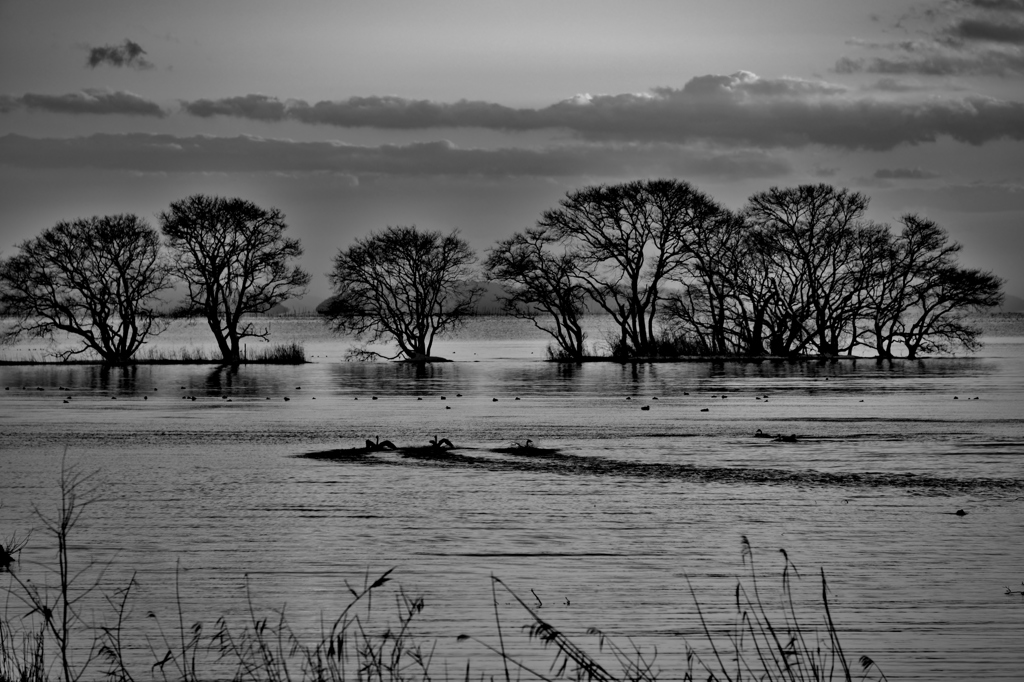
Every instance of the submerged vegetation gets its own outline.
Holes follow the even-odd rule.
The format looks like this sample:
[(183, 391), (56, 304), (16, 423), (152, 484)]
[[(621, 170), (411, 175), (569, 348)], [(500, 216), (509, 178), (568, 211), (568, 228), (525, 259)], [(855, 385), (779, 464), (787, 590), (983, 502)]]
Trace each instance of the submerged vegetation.
[[(54, 562), (25, 569), (20, 558), (33, 536), (0, 538), (0, 578), (5, 598), (0, 606), (0, 682), (78, 681), (103, 678), (125, 682), (146, 678), (189, 681), (228, 679), (236, 680), (389, 681), (448, 679), (464, 666), (449, 668), (437, 641), (426, 642), (416, 635), (417, 616), (427, 607), (425, 601), (390, 586), (393, 568), (355, 588), (347, 584), (348, 602), (337, 614), (324, 614), (313, 628), (294, 628), (282, 609), (259, 613), (246, 580), (244, 620), (235, 623), (223, 615), (213, 622), (186, 622), (178, 570), (175, 578), (176, 614), (149, 613), (140, 622), (131, 608), (134, 575), (120, 588), (106, 592), (103, 577), (107, 567), (80, 558), (72, 537), (86, 510), (99, 499), (91, 477), (65, 465), (59, 479), (60, 500), (53, 514), (36, 509), (43, 533), (55, 545)], [(828, 599), (828, 585), (822, 571), (820, 612), (808, 614), (796, 605), (807, 600), (795, 590), (801, 575), (784, 550), (781, 583), (765, 586), (755, 567), (753, 548), (744, 536), (741, 558), (749, 573), (737, 581), (729, 623), (715, 622), (690, 583), (697, 637), (683, 640), (684, 655), (680, 660), (659, 659), (657, 651), (592, 628), (574, 635), (540, 616), (541, 603), (529, 604), (502, 579), (491, 576), (495, 632), (460, 634), (452, 640), (476, 644), (481, 654), (465, 662), (462, 679), (572, 680), (594, 682), (655, 682), (664, 675), (672, 679), (734, 681), (757, 679), (801, 681), (887, 679), (872, 659), (863, 655), (855, 665), (843, 649)], [(386, 595), (394, 602), (395, 614), (381, 614), (378, 600)], [(514, 615), (500, 614), (499, 602), (511, 605)], [(95, 606), (104, 605), (106, 615), (96, 615)], [(507, 625), (510, 618), (518, 619), (516, 629)], [(172, 624), (164, 630), (162, 618), (169, 618)]]

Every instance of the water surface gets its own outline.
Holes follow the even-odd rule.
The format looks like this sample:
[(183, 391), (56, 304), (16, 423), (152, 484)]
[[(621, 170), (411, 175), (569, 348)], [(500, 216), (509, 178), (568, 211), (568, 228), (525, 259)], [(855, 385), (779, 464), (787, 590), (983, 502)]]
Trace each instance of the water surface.
[[(544, 337), (505, 318), (481, 323), (435, 349), (456, 362), (429, 366), (342, 363), (337, 340), (294, 323), (315, 362), (293, 367), (142, 366), (126, 370), (81, 366), (0, 366), (0, 514), (0, 532), (34, 526), (32, 504), (50, 510), (62, 458), (94, 474), (103, 499), (88, 509), (75, 550), (113, 563), (104, 578), (110, 586), (138, 570), (137, 619), (151, 610), (170, 622), (176, 615), (174, 584), (177, 565), (186, 618), (212, 621), (245, 614), (245, 576), (259, 606), (286, 606), (291, 621), (313, 627), (321, 614), (347, 603), (346, 585), (395, 567), (395, 582), (427, 601), (418, 629), (458, 671), (467, 657), (484, 660), (479, 646), (454, 639), (465, 631), (495, 640), (489, 576), (496, 574), (525, 597), (540, 596), (543, 616), (596, 650), (588, 626), (659, 651), (658, 666), (669, 680), (683, 667), (684, 638), (697, 639), (699, 626), (687, 583), (689, 578), (709, 615), (731, 623), (734, 582), (750, 569), (740, 561), (741, 537), (750, 538), (765, 586), (778, 584), (784, 547), (802, 574), (799, 589), (810, 622), (820, 619), (818, 568), (828, 576), (831, 608), (852, 659), (868, 653), (893, 680), (1018, 679), (1023, 665), (1024, 600), (1003, 593), (1024, 581), (1024, 335), (993, 336), (979, 356), (906, 362), (610, 364), (560, 365), (543, 362)], [(445, 436), (459, 447), (446, 457), (347, 453), (376, 435), (407, 447)], [(526, 622), (521, 611), (501, 600), (502, 618), (515, 626)], [(48, 558), (38, 531), (22, 561)], [(753, 437), (756, 430), (799, 436), (794, 444)], [(499, 452), (528, 439), (547, 452)]]

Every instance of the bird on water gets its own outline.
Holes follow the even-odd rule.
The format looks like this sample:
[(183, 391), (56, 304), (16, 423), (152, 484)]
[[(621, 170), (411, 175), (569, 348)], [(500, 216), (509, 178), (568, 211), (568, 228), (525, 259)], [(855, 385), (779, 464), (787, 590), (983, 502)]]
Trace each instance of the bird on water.
[(366, 448), (371, 451), (388, 450), (395, 450), (396, 446), (389, 440), (380, 441), (379, 434), (374, 442), (369, 439), (365, 439)]

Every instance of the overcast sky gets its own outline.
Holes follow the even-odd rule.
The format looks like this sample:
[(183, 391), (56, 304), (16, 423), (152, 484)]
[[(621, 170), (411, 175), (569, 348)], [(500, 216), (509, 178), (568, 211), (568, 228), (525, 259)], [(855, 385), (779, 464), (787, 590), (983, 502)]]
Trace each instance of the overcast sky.
[(0, 252), (10, 256), (17, 244), (64, 219), (133, 211), (151, 221), (173, 201), (195, 193), (239, 196), (284, 211), (292, 234), (302, 239), (313, 284), (303, 305), (313, 306), (329, 293), (325, 275), (338, 248), (391, 224), (461, 232), (479, 252), (531, 224), (568, 191), (588, 184), (660, 177), (683, 178), (735, 210), (755, 191), (821, 181), (869, 194), (871, 219), (891, 223), (908, 211), (932, 217), (963, 245), (962, 264), (992, 270), (1007, 281), (1006, 293), (1024, 297), (1024, 0), (974, 0), (822, 2), (818, 0), (586, 0), (300, 1), (239, 0), (68, 2), (0, 0)]

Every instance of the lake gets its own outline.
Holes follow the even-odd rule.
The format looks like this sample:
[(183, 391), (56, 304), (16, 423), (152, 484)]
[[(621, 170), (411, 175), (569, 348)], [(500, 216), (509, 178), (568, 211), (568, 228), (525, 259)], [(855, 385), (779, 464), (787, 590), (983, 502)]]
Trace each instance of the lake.
[[(455, 361), (425, 366), (341, 361), (349, 342), (329, 336), (315, 319), (270, 320), (274, 342), (301, 341), (311, 362), (300, 366), (140, 366), (125, 370), (85, 366), (0, 366), (0, 539), (36, 528), (22, 557), (25, 572), (53, 556), (32, 506), (48, 514), (59, 503), (56, 487), (62, 460), (92, 475), (99, 499), (87, 509), (72, 543), (77, 557), (108, 564), (101, 585), (112, 590), (137, 572), (130, 631), (154, 636), (152, 612), (165, 627), (177, 623), (178, 598), (185, 621), (246, 618), (248, 597), (266, 613), (284, 606), (296, 629), (314, 631), (349, 601), (349, 590), (395, 567), (388, 589), (424, 597), (425, 609), (414, 621), (417, 637), (436, 644), (434, 677), (461, 676), (470, 658), (477, 673), (500, 674), (501, 662), (474, 641), (455, 641), (464, 632), (498, 646), (490, 576), (498, 576), (542, 616), (588, 649), (598, 649), (589, 627), (656, 654), (661, 680), (677, 679), (685, 666), (685, 641), (701, 646), (700, 624), (689, 585), (716, 629), (733, 624), (735, 581), (751, 582), (741, 551), (744, 536), (753, 548), (761, 588), (774, 615), (783, 567), (782, 547), (799, 573), (794, 592), (804, 622), (817, 628), (823, 617), (819, 568), (828, 580), (829, 605), (850, 661), (866, 653), (894, 680), (1020, 680), (1024, 662), (1024, 542), (1024, 332), (1019, 317), (991, 323), (983, 350), (974, 356), (913, 361), (757, 362), (562, 365), (544, 362), (545, 335), (512, 318), (480, 318), (433, 350)], [(458, 447), (447, 456), (346, 452), (377, 436), (405, 447), (447, 437)], [(208, 344), (203, 326), (179, 325), (156, 342), (168, 348)], [(529, 618), (508, 596), (498, 606), (509, 640)], [(374, 603), (375, 619), (394, 623), (395, 604), (390, 596)], [(795, 443), (754, 437), (757, 430), (798, 435)], [(552, 656), (534, 644), (530, 654), (544, 671)], [(132, 653), (153, 664), (146, 645), (135, 641)], [(530, 438), (536, 452), (508, 450)], [(31, 344), (4, 353), (44, 353)], [(598, 320), (590, 338), (600, 341), (605, 329)]]

